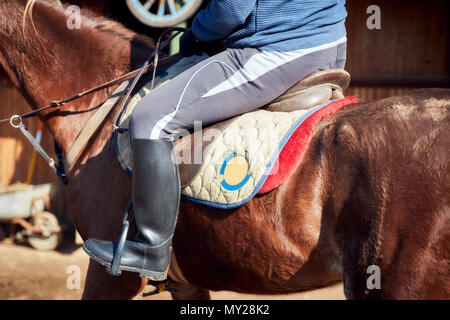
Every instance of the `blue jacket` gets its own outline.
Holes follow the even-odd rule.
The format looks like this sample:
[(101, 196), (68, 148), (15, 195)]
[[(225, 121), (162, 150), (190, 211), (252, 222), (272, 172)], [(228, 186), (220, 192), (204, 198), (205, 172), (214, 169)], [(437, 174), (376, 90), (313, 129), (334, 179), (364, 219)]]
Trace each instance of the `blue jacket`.
[(224, 39), (230, 48), (254, 47), (263, 50), (275, 50), (288, 51), (313, 47), (338, 40), (346, 35), (346, 31), (344, 23), (347, 15), (345, 7), (345, 0), (212, 0), (205, 9), (199, 12), (193, 21), (192, 30), (196, 37), (205, 43), (220, 39)]

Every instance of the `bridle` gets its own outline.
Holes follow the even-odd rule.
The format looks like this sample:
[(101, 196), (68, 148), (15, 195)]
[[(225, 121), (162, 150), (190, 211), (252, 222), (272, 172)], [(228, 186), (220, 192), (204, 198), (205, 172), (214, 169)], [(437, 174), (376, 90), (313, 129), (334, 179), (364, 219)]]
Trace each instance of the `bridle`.
[[(99, 127), (103, 121), (121, 98), (121, 103), (113, 122), (113, 134), (116, 130), (120, 133), (127, 130), (119, 127), (119, 118), (130, 96), (143, 74), (153, 71), (151, 81), (151, 89), (153, 89), (157, 68), (163, 66), (170, 64), (179, 58), (179, 54), (172, 55), (159, 60), (160, 51), (167, 47), (173, 39), (183, 32), (187, 32), (187, 28), (173, 27), (164, 31), (160, 36), (153, 52), (141, 67), (110, 81), (58, 101), (53, 101), (48, 105), (20, 115), (16, 115), (0, 120), (0, 125), (9, 122), (11, 126), (20, 130), (28, 141), (32, 144), (34, 148), (44, 159), (64, 184), (68, 184), (68, 180), (65, 170), (64, 158), (60, 146), (55, 142), (55, 152), (58, 159), (57, 163), (47, 154), (40, 144), (26, 128), (22, 120), (28, 118), (36, 116), (43, 111), (64, 106), (65, 104), (101, 90), (120, 84), (118, 88), (88, 121), (85, 127), (83, 128), (66, 156), (68, 161), (66, 162), (69, 166), (78, 156), (89, 140)], [(163, 41), (162, 40), (169, 32), (174, 32), (170, 37)], [(132, 79), (134, 79), (130, 85), (129, 82)]]

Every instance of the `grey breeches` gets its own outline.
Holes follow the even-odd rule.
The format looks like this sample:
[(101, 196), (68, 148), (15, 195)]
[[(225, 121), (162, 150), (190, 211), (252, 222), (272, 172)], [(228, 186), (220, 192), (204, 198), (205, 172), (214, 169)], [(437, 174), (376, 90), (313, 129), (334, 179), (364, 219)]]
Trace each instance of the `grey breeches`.
[(346, 57), (346, 38), (314, 48), (286, 52), (274, 51), (261, 51), (253, 48), (229, 49), (214, 56), (210, 57), (177, 76), (169, 82), (153, 90), (138, 103), (131, 116), (130, 134), (132, 139), (173, 139), (180, 134), (180, 130), (191, 130), (194, 126), (194, 122), (200, 121), (203, 127), (250, 111), (262, 107), (281, 95), (303, 78), (308, 75), (319, 70), (344, 68)]

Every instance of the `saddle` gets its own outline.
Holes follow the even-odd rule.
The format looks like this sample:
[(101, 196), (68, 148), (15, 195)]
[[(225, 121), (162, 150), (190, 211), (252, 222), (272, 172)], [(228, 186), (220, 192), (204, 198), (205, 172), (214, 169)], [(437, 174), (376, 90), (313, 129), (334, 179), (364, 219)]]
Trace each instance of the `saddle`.
[[(262, 109), (272, 112), (291, 112), (301, 110), (308, 110), (332, 100), (344, 98), (343, 92), (349, 85), (350, 79), (350, 75), (347, 71), (340, 69), (332, 69), (330, 70), (318, 71), (306, 77), (300, 81), (284, 94)], [(204, 154), (207, 155), (211, 146), (216, 142), (215, 139), (207, 139), (208, 130), (216, 130), (224, 133), (230, 125), (235, 122), (236, 117), (213, 125), (203, 130), (203, 138), (195, 138), (194, 133), (177, 141), (175, 144), (179, 159), (185, 159), (186, 161), (179, 164), (181, 185), (185, 187), (189, 186), (201, 170), (204, 163), (204, 159), (199, 163), (195, 164), (194, 158), (186, 159), (185, 153), (189, 150), (191, 155), (195, 154), (194, 150), (204, 150)], [(276, 114), (275, 116), (286, 120), (282, 115)]]
[[(176, 141), (175, 146), (179, 162), (180, 178), (183, 198), (215, 207), (230, 209), (244, 204), (258, 193), (270, 191), (278, 186), (286, 180), (300, 160), (315, 126), (320, 120), (348, 104), (356, 102), (355, 98), (344, 98), (343, 91), (349, 86), (350, 76), (345, 70), (325, 70), (311, 74), (300, 81), (284, 94), (268, 105), (256, 110), (210, 126), (199, 132), (195, 132)], [(121, 165), (127, 173), (132, 174), (132, 156), (128, 133), (116, 135), (116, 154)], [(121, 118), (121, 127), (127, 127), (132, 110), (139, 100), (149, 92), (149, 85), (145, 85), (130, 101)], [(289, 155), (292, 159), (288, 159), (289, 168), (279, 162), (279, 158), (288, 154), (292, 148), (285, 147), (291, 140), (302, 141), (303, 151), (294, 151), (300, 150), (298, 146), (293, 148), (295, 155)], [(176, 70), (168, 69), (163, 79), (157, 79), (156, 83), (162, 84), (190, 66), (175, 65)]]
[(290, 112), (296, 110), (313, 108), (313, 107), (324, 103), (330, 100), (334, 100), (344, 98), (343, 92), (349, 85), (350, 79), (350, 75), (347, 71), (340, 69), (333, 69), (315, 72), (301, 80), (288, 91), (268, 105), (265, 109), (271, 111), (275, 111)]

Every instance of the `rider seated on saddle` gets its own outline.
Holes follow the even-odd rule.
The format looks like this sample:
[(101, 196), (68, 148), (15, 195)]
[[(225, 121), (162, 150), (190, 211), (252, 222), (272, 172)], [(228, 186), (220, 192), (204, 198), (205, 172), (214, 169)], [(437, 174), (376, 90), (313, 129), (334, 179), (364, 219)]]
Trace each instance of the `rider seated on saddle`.
[[(306, 76), (319, 70), (344, 68), (346, 57), (345, 0), (212, 0), (205, 9), (199, 12), (193, 21), (192, 30), (184, 34), (180, 41), (181, 52), (185, 57), (196, 54), (211, 43), (223, 39), (228, 49), (206, 59), (179, 75), (163, 86), (152, 91), (139, 102), (131, 116), (130, 132), (132, 143), (134, 167), (132, 181), (132, 195), (137, 234), (133, 240), (125, 242), (119, 269), (134, 272), (155, 281), (161, 281), (166, 278), (170, 261), (172, 240), (177, 219), (180, 197), (180, 187), (178, 167), (172, 156), (174, 138), (180, 129), (192, 129), (195, 121), (200, 121), (205, 126), (260, 108), (277, 98)], [(92, 259), (110, 268), (118, 244), (107, 241), (89, 239), (83, 247)]]

